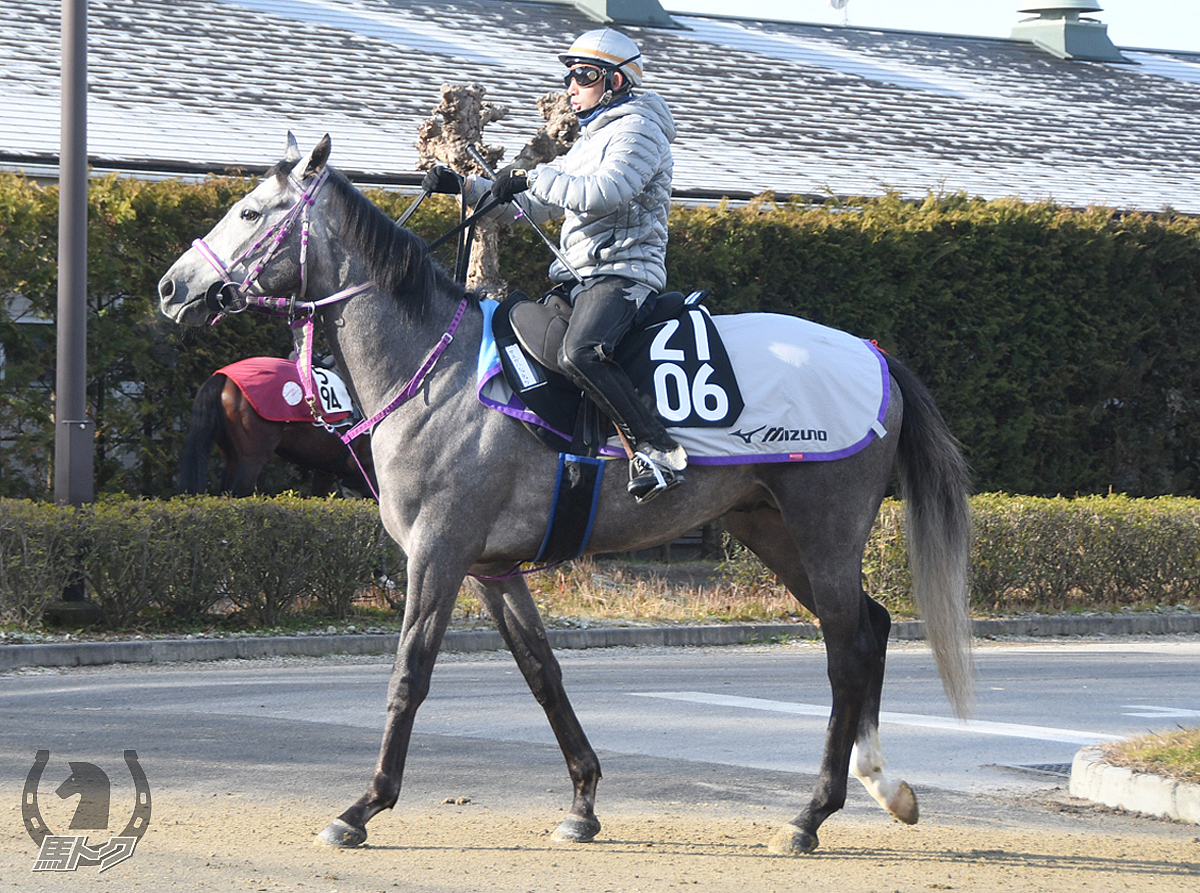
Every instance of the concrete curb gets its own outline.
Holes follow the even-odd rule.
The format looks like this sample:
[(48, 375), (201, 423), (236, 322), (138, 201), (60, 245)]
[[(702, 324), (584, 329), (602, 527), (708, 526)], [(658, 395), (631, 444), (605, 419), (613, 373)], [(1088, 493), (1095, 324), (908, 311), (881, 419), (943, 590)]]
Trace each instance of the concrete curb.
[[(395, 653), (399, 634), (359, 634), (264, 637), (157, 639), (130, 641), (0, 645), (0, 671), (29, 667), (70, 667), (125, 663), (170, 662), (289, 656), (359, 655)], [(776, 640), (784, 638), (818, 639), (819, 628), (811, 624), (729, 624), (704, 626), (610, 627), (548, 630), (548, 636), (553, 648), (568, 649), (626, 646), (712, 646)], [(1074, 616), (1045, 616), (973, 621), (973, 632), (976, 637), (1029, 637), (1147, 635), (1200, 633), (1200, 613), (1192, 614)], [(501, 650), (506, 646), (496, 631), (449, 631), (442, 646), (446, 651), (469, 652)], [(923, 640), (924, 624), (918, 620), (893, 623), (892, 640)]]
[(1102, 749), (1097, 746), (1080, 749), (1074, 758), (1071, 769), (1069, 791), (1071, 795), (1107, 806), (1194, 824), (1200, 824), (1200, 785), (1181, 782), (1159, 776), (1136, 772), (1104, 762)]
[[(0, 671), (28, 667), (67, 667), (125, 663), (191, 661), (288, 656), (392, 654), (398, 647), (399, 634), (326, 635), (197, 639), (171, 639), (107, 642), (81, 642), (0, 646)], [(550, 644), (559, 650), (622, 646), (678, 646), (729, 645), (782, 637), (817, 638), (819, 629), (809, 624), (780, 624), (548, 630)], [(449, 631), (444, 638), (442, 651), (473, 652), (503, 650), (507, 646), (496, 631)]]

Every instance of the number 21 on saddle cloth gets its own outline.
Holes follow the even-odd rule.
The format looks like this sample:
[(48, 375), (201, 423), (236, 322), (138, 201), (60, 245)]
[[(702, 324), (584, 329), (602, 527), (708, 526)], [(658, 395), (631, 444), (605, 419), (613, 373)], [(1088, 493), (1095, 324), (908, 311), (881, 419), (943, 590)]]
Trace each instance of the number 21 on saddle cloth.
[[(620, 343), (617, 360), (626, 369), (639, 392), (652, 398), (657, 411), (677, 441), (687, 449), (691, 464), (730, 464), (771, 461), (826, 461), (850, 455), (887, 433), (882, 424), (888, 405), (888, 376), (885, 358), (870, 341), (797, 317), (763, 313), (711, 316), (704, 307), (664, 295), (648, 320)], [(542, 364), (521, 346), (499, 304), (485, 300), (486, 327), (477, 370), (478, 398), (486, 405), (551, 433), (546, 443), (570, 445), (580, 394), (565, 378)], [(615, 437), (600, 449), (601, 455), (625, 455)]]

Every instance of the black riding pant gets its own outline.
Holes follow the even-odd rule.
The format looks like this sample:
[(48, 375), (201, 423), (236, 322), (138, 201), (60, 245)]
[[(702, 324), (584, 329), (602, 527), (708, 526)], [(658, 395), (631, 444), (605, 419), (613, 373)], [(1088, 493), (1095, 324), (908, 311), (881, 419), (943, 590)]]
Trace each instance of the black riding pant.
[(618, 427), (633, 446), (646, 442), (656, 449), (669, 450), (676, 445), (659, 418), (639, 397), (625, 371), (612, 360), (617, 343), (631, 328), (640, 305), (653, 291), (646, 286), (619, 277), (606, 276), (590, 278), (571, 292), (574, 308), (558, 357), (560, 366), (575, 385), (585, 392)]

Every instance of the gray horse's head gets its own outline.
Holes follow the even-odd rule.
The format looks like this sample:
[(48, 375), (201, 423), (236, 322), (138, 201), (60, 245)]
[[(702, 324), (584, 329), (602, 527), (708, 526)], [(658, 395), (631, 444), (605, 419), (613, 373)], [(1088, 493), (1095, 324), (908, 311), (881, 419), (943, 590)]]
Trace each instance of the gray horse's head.
[(251, 192), (234, 204), (218, 224), (175, 262), (159, 282), (161, 312), (179, 324), (204, 325), (225, 308), (239, 289), (256, 294), (279, 295), (295, 292), (299, 286), (300, 268), (297, 251), (279, 251), (279, 257), (255, 272), (257, 266), (274, 252), (276, 239), (280, 239), (279, 249), (299, 239), (298, 227), (288, 227), (289, 216), (294, 217), (305, 198), (305, 183), (325, 170), (331, 147), (330, 136), (324, 136), (306, 157), (302, 157), (293, 134), (289, 133), (286, 154)]
[[(423, 320), (439, 292), (461, 296), (463, 292), (434, 261), (422, 239), (395, 223), (328, 163), (330, 140), (328, 134), (303, 158), (290, 132), (287, 152), (255, 189), (234, 205), (208, 235), (200, 239), (171, 266), (158, 285), (162, 312), (177, 323), (200, 326), (219, 314), (278, 297), (324, 298), (349, 286), (370, 282), (379, 293), (392, 296), (406, 319)], [(310, 223), (307, 251), (302, 252), (300, 231)]]

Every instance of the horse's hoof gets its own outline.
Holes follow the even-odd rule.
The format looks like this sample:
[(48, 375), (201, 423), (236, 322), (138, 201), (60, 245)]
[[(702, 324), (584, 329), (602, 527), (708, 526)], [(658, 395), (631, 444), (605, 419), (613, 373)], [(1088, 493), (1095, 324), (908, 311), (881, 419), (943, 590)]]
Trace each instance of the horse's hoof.
[(797, 826), (789, 823), (782, 827), (771, 840), (768, 845), (769, 851), (774, 854), (787, 856), (806, 855), (815, 851), (819, 844), (818, 837), (814, 834), (803, 830)]
[(341, 848), (354, 848), (363, 844), (367, 838), (367, 832), (365, 828), (353, 826), (340, 819), (335, 819), (326, 826), (317, 839), (321, 843)]
[(896, 819), (906, 824), (914, 824), (918, 822), (919, 816), (919, 809), (916, 795), (907, 782), (901, 782), (899, 787), (889, 803), (887, 807), (888, 812)]
[(602, 828), (600, 822), (595, 818), (582, 818), (575, 816), (570, 816), (562, 822), (552, 835), (553, 840), (563, 842), (592, 842)]

